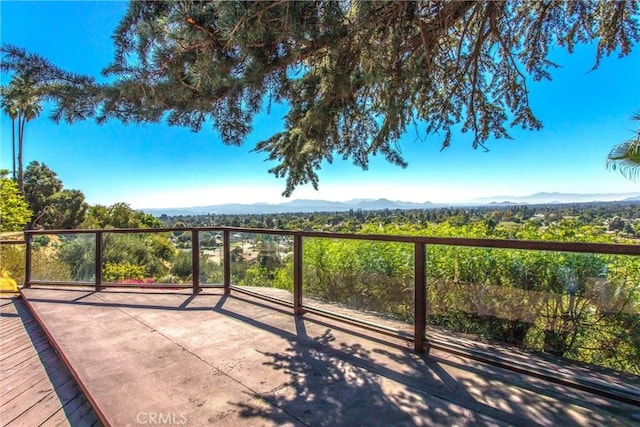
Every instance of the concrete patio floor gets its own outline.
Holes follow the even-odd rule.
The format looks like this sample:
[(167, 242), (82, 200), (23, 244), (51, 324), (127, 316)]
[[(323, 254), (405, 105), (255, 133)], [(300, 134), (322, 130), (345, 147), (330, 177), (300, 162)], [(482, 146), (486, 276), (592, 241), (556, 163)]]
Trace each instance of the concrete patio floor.
[(219, 288), (197, 294), (142, 291), (35, 288), (22, 289), (23, 296), (58, 347), (106, 425), (119, 426), (152, 425), (283, 426), (399, 426), (554, 425), (571, 426), (640, 424), (640, 408), (433, 349), (428, 356), (411, 353), (412, 344), (311, 314), (295, 317), (288, 308), (234, 292), (226, 297)]

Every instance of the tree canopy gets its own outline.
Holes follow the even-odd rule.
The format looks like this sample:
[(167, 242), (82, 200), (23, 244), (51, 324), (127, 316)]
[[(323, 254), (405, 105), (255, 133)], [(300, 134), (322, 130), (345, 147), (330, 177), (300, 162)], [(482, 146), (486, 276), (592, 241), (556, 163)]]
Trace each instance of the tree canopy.
[[(13, 178), (17, 180), (20, 191), (24, 194), (24, 169), (23, 165), (24, 151), (24, 136), (26, 123), (38, 117), (43, 108), (40, 104), (39, 88), (36, 83), (19, 75), (14, 75), (10, 82), (7, 86), (0, 88), (0, 95), (2, 99), (1, 105), (3, 110), (12, 120), (12, 156)], [(18, 149), (16, 154), (16, 139), (15, 141), (16, 119), (17, 123)], [(17, 158), (18, 164), (16, 169), (16, 160)]]
[(127, 122), (166, 122), (199, 131), (206, 121), (210, 121), (226, 144), (241, 144), (250, 132), (254, 116), (273, 102), (288, 105), (284, 129), (254, 147), (278, 164), (269, 171), (286, 179), (285, 196), (305, 182), (318, 187), (317, 169), (338, 155), (365, 169), (372, 155), (379, 155), (399, 166), (407, 165), (397, 141), (411, 124), (425, 121), (426, 135), (441, 134), (443, 148), (450, 144), (453, 125), (473, 134), (473, 148), (484, 147), (490, 138), (507, 138), (509, 125), (538, 130), (542, 126), (529, 107), (527, 82), (551, 78), (550, 70), (558, 66), (549, 60), (550, 46), (559, 45), (572, 51), (577, 44), (597, 42), (594, 69), (606, 54), (627, 55), (640, 37), (637, 1), (419, 1), (413, 2), (323, 1), (279, 2), (133, 1), (114, 34), (116, 53), (113, 62), (104, 70), (108, 83), (60, 69), (38, 55), (13, 46), (3, 46), (3, 70), (17, 73), (46, 86), (46, 98), (55, 103), (54, 120), (117, 119)]
[(110, 206), (94, 205), (89, 207), (84, 221), (81, 225), (81, 228), (141, 228), (146, 228), (161, 227), (160, 221), (151, 214), (147, 214), (141, 211), (132, 209), (127, 203), (117, 203)]
[(17, 184), (12, 180), (6, 177), (8, 171), (5, 169), (0, 169), (0, 231), (21, 231), (29, 221), (32, 215), (27, 203), (20, 192)]
[(24, 174), (24, 186), (25, 198), (34, 214), (31, 223), (31, 227), (42, 227), (48, 229), (73, 229), (83, 222), (88, 208), (84, 194), (78, 190), (63, 189), (63, 182), (58, 178), (57, 174), (45, 164), (34, 161), (28, 165)]

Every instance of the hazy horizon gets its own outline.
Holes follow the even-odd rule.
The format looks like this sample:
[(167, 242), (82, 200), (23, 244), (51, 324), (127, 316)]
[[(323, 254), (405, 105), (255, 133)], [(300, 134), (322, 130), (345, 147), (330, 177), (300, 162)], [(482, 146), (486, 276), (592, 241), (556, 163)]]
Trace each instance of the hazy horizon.
[(538, 193), (526, 196), (498, 196), (448, 203), (435, 203), (430, 201), (412, 202), (384, 198), (372, 199), (329, 200), (319, 199), (293, 199), (286, 202), (274, 203), (259, 202), (251, 203), (202, 204), (190, 206), (172, 207), (156, 207), (142, 208), (146, 212), (158, 216), (165, 213), (170, 216), (177, 215), (223, 214), (268, 214), (302, 212), (322, 212), (345, 211), (352, 209), (362, 209), (371, 211), (389, 209), (434, 209), (450, 207), (467, 207), (514, 206), (529, 205), (534, 206), (591, 203), (640, 202), (640, 192), (630, 193), (584, 194), (550, 193)]

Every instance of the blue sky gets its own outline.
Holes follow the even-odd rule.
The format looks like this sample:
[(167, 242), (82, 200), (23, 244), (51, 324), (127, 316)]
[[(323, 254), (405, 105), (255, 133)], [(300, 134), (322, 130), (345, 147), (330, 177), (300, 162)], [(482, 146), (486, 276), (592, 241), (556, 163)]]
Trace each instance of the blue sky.
[[(596, 71), (589, 72), (594, 63), (595, 46), (580, 46), (572, 56), (559, 48), (552, 51), (552, 58), (563, 67), (552, 72), (553, 81), (529, 84), (531, 106), (545, 127), (540, 131), (511, 130), (512, 140), (488, 140), (489, 152), (472, 149), (469, 134), (454, 134), (451, 147), (440, 152), (441, 142), (435, 135), (419, 142), (411, 129), (399, 144), (410, 167), (403, 169), (387, 164), (382, 158), (374, 158), (367, 172), (343, 161), (324, 166), (320, 172), (320, 191), (315, 191), (310, 186), (298, 188), (290, 199), (322, 199), (339, 201), (355, 198), (386, 198), (405, 201), (450, 203), (497, 195), (521, 196), (539, 192), (606, 193), (639, 192), (640, 183), (628, 181), (618, 173), (606, 171), (604, 163), (610, 148), (632, 136), (631, 115), (640, 110), (640, 46), (626, 58), (606, 57)], [(25, 136), (25, 164), (32, 160), (43, 162), (57, 172), (66, 187), (82, 190), (90, 204), (128, 203), (134, 208), (198, 206), (221, 203), (283, 202), (284, 180), (275, 178), (266, 171), (273, 165), (264, 161), (264, 154), (250, 152), (257, 142), (280, 130), (285, 112), (281, 107), (255, 119), (254, 130), (243, 147), (225, 147), (210, 126), (197, 133), (163, 124), (129, 125), (113, 122), (100, 126), (92, 122), (56, 125), (48, 119), (47, 111), (27, 125)], [(97, 76), (111, 60), (113, 53), (111, 34), (127, 8), (124, 2), (16, 2), (1, 0), (0, 5), (0, 41), (24, 47), (43, 55), (59, 66), (68, 70)], [(2, 114), (1, 124), (0, 168), (11, 168), (11, 121)], [(2, 85), (9, 83), (7, 76), (2, 76)]]

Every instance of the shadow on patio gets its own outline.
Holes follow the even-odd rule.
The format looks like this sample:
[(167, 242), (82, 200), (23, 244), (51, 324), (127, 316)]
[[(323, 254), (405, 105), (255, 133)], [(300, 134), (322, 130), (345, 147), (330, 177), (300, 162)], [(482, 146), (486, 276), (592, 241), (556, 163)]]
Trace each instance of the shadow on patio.
[(402, 425), (635, 425), (640, 417), (639, 408), (436, 350), (428, 356), (412, 354), (410, 343), (310, 314), (295, 316), (280, 306), (235, 293), (227, 297), (217, 290), (199, 294), (107, 290), (97, 293), (91, 291), (31, 288), (22, 290), (28, 303), (55, 339), (111, 425), (136, 425), (148, 420), (150, 414), (174, 422), (184, 421), (188, 425)]

